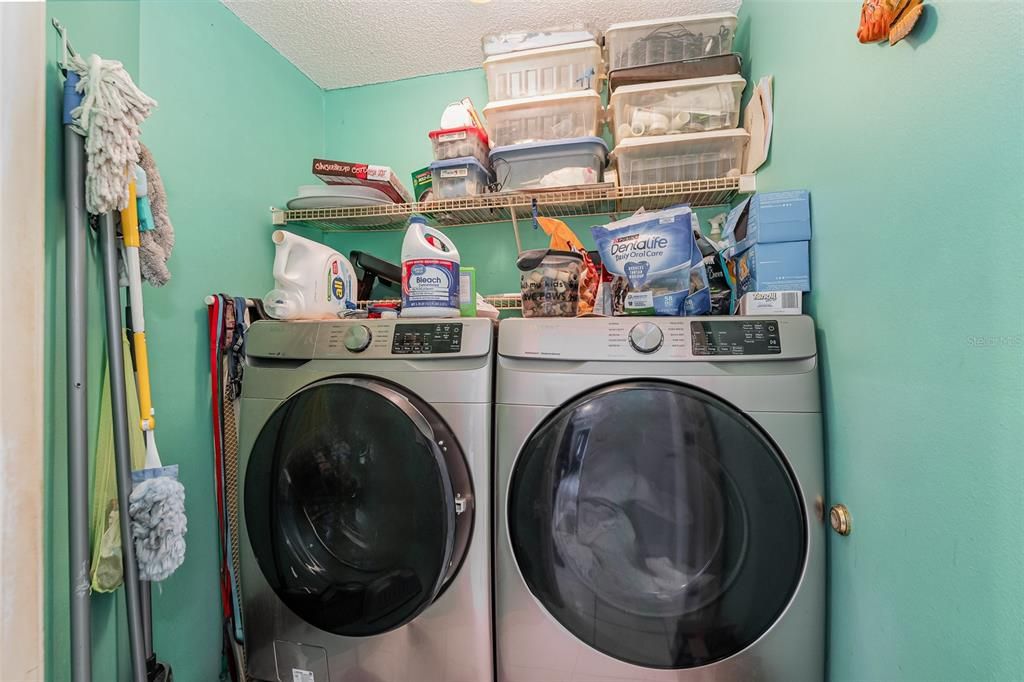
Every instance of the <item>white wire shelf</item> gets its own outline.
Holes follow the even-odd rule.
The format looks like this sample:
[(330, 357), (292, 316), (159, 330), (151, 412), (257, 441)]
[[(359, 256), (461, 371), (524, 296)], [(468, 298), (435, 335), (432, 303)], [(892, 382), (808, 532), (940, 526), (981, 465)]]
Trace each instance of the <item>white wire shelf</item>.
[(616, 187), (613, 183), (607, 183), (533, 192), (506, 192), (449, 200), (355, 208), (271, 209), (273, 225), (301, 224), (328, 232), (363, 231), (394, 231), (404, 229), (409, 216), (413, 214), (423, 215), (432, 223), (439, 226), (456, 226), (500, 222), (531, 217), (535, 200), (539, 216), (558, 218), (605, 215), (612, 216), (622, 213), (630, 213), (642, 207), (650, 211), (684, 203), (696, 207), (721, 205), (729, 202), (739, 193), (749, 193), (755, 190), (754, 175), (705, 180)]
[[(517, 310), (522, 308), (522, 299), (520, 294), (500, 294), (502, 295), (483, 296), (485, 301), (499, 310)], [(357, 302), (358, 309), (367, 309), (372, 306), (393, 306), (401, 302), (397, 299), (381, 299), (377, 300), (361, 300)]]

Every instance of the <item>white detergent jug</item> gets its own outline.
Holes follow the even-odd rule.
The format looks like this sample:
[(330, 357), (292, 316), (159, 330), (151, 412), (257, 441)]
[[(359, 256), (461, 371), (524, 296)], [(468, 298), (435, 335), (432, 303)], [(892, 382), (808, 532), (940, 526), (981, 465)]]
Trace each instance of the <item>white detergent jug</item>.
[(402, 305), (401, 316), (407, 318), (448, 318), (460, 316), (459, 285), (460, 281), (459, 270), (460, 256), (453, 242), (439, 230), (427, 226), (423, 218), (415, 216), (410, 219), (402, 248)]
[(356, 308), (356, 276), (353, 268), (346, 258), (327, 246), (278, 229), (271, 235), (276, 247), (273, 274), (277, 286), (264, 297), (264, 305), (268, 314), (275, 318), (285, 320), (316, 319), (334, 319), (347, 310)]

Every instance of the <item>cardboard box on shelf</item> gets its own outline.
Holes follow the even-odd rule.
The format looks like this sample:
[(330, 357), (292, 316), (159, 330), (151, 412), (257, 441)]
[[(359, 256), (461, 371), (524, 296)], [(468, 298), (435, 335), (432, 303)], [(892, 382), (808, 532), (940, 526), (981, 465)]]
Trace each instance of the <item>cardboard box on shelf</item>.
[(802, 291), (768, 291), (762, 292), (756, 291), (744, 294), (740, 299), (738, 313), (740, 315), (802, 315)]
[(804, 241), (777, 243), (762, 243), (756, 244), (734, 258), (735, 275), (737, 284), (737, 294), (740, 298), (749, 292), (782, 291), (810, 291), (809, 254), (809, 242)]
[(793, 190), (789, 191), (757, 193), (739, 204), (728, 213), (723, 239), (726, 243), (726, 255), (730, 257), (743, 252), (756, 244), (807, 241), (811, 238), (809, 195), (808, 190)]
[(412, 173), (413, 190), (413, 197), (416, 202), (422, 202), (428, 200), (428, 193), (432, 193), (432, 172), (429, 166), (424, 168), (417, 170)]
[(333, 185), (342, 184), (356, 184), (372, 187), (382, 192), (396, 203), (410, 203), (414, 200), (408, 189), (404, 186), (390, 167), (368, 164), (320, 159), (313, 159), (312, 173), (324, 183)]

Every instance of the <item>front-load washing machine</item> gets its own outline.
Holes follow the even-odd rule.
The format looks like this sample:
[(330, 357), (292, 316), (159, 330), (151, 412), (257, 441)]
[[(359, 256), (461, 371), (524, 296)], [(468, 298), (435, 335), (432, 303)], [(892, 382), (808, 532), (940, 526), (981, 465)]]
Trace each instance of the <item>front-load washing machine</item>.
[(248, 333), (240, 413), (241, 583), (247, 673), (254, 679), (287, 682), (476, 682), (493, 679), (490, 522), (493, 325), (488, 319), (460, 320), (380, 320), (254, 323)]
[(825, 560), (823, 444), (814, 328), (809, 317), (750, 318), (604, 318), (507, 320), (499, 333), (496, 387), (496, 646), (498, 682), (751, 682), (820, 682), (824, 675), (825, 611)]

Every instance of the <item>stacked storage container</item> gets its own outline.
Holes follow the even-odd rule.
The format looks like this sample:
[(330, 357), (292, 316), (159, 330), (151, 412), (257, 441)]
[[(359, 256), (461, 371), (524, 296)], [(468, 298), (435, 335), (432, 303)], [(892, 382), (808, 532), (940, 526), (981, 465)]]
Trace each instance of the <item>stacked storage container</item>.
[(435, 162), (430, 165), (433, 197), (437, 199), (453, 199), (485, 193), (492, 180), (489, 157), (490, 143), (486, 131), (476, 126), (436, 130), (429, 133), (433, 148)]
[(605, 41), (609, 66), (611, 126), (616, 143), (614, 154), (620, 185), (705, 180), (741, 174), (748, 138), (746, 131), (737, 129), (744, 80), (740, 74), (740, 58), (731, 53), (737, 18), (731, 13), (716, 14), (616, 24), (607, 29)]
[[(485, 45), (485, 52), (490, 52), (483, 65), (487, 77), (490, 102), (483, 111), (494, 147), (490, 154), (496, 182), (503, 191), (510, 191), (601, 182), (608, 151), (606, 143), (601, 139), (604, 118), (599, 91), (604, 72), (601, 48), (594, 39), (582, 40), (580, 31), (542, 34), (547, 44), (538, 46), (501, 39)], [(498, 54), (488, 48), (495, 43), (503, 46)]]

